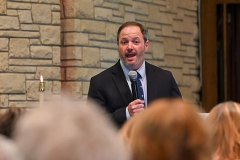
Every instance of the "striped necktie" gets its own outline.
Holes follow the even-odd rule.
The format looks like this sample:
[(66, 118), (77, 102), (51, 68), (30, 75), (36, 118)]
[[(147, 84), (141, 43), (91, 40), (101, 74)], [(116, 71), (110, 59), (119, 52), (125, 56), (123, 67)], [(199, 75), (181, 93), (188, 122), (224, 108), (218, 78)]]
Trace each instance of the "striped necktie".
[(143, 86), (141, 82), (142, 77), (137, 71), (137, 81), (136, 79), (137, 87), (137, 97), (142, 100), (144, 100), (144, 97)]

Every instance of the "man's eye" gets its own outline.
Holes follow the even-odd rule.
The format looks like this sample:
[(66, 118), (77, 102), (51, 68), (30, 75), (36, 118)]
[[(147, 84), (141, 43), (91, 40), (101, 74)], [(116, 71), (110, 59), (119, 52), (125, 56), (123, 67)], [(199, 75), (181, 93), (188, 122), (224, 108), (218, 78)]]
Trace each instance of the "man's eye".
[(133, 41), (133, 43), (137, 45), (138, 43), (139, 45), (140, 41)]
[(121, 46), (122, 45), (124, 45), (128, 44), (128, 41), (120, 41)]

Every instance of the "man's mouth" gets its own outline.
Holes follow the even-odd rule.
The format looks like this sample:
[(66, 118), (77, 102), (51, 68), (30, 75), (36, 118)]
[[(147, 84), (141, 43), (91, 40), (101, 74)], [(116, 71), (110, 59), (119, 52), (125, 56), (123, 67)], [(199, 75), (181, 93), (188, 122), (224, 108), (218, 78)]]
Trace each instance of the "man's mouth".
[(127, 56), (125, 57), (130, 58), (135, 56), (137, 55), (133, 53), (129, 53), (125, 55)]

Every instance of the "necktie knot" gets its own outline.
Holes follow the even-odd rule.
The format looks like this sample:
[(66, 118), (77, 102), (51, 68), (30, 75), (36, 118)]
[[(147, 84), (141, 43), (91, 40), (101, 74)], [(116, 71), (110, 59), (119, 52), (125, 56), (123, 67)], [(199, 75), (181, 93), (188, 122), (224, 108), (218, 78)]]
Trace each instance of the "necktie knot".
[(138, 71), (137, 73), (137, 79), (142, 79), (142, 77), (140, 73)]

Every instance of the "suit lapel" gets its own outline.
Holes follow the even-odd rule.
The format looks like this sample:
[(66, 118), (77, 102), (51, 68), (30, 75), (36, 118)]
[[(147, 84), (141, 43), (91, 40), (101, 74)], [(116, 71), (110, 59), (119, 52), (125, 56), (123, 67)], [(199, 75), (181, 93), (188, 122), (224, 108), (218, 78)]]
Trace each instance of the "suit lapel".
[(112, 77), (115, 84), (120, 94), (120, 97), (118, 98), (122, 98), (125, 104), (127, 104), (132, 101), (132, 95), (127, 82), (124, 74), (120, 64), (120, 61), (118, 61), (114, 67), (112, 69)]
[(156, 76), (155, 75), (155, 71), (153, 67), (152, 68), (150, 64), (146, 62), (146, 69), (147, 85), (147, 101), (150, 102), (155, 98), (153, 97), (155, 97), (153, 93), (154, 93), (154, 90), (156, 90), (156, 86), (154, 85), (153, 84), (154, 81)]

